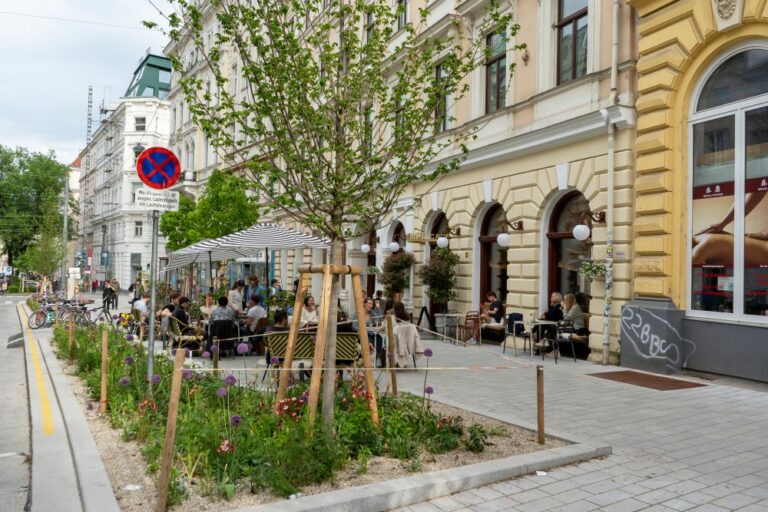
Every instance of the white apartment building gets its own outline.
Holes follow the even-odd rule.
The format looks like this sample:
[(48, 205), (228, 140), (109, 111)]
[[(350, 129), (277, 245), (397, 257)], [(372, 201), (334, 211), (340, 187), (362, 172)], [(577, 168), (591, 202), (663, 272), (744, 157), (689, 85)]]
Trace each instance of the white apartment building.
[[(126, 96), (120, 99), (95, 132), (91, 141), (82, 153), (82, 175), (80, 182), (82, 222), (80, 226), (83, 278), (86, 283), (96, 281), (101, 285), (105, 279), (118, 279), (121, 287), (126, 288), (149, 263), (151, 251), (151, 212), (135, 207), (135, 192), (144, 186), (137, 174), (135, 166), (137, 157), (144, 149), (157, 146), (167, 147), (169, 131), (169, 102), (163, 99), (167, 93), (170, 80), (170, 62), (164, 57), (148, 54), (138, 67)], [(165, 256), (165, 240), (160, 236), (158, 244), (158, 255)]]

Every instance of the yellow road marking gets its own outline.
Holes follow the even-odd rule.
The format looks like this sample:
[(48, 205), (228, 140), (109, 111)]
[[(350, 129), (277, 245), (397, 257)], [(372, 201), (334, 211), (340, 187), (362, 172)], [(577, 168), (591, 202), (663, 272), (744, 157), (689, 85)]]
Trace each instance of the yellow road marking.
[(49, 400), (37, 347), (37, 341), (30, 331), (25, 316), (25, 311), (22, 305), (17, 305), (19, 312), (23, 329), (29, 337), (30, 341), (30, 350), (34, 371), (34, 375), (40, 399), (41, 412), (43, 423), (43, 435), (48, 436), (53, 435), (55, 430), (52, 418), (51, 406)]

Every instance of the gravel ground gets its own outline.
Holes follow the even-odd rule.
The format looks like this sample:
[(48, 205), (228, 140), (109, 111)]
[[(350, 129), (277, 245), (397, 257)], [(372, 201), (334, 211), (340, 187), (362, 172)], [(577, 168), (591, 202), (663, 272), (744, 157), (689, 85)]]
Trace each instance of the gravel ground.
[[(422, 454), (416, 468), (396, 459), (381, 457), (371, 457), (364, 474), (359, 474), (357, 461), (353, 461), (337, 474), (334, 481), (307, 487), (302, 490), (303, 495), (314, 494), (412, 475), (414, 469), (425, 472), (454, 467), (546, 449), (564, 445), (562, 441), (548, 438), (544, 446), (537, 444), (535, 433), (499, 421), (432, 401), (431, 408), (444, 415), (462, 416), (465, 428), (477, 422), (488, 430), (496, 431), (502, 434), (490, 437), (486, 449), (480, 453), (458, 451), (436, 455), (426, 453)], [(157, 493), (154, 478), (146, 475), (146, 465), (136, 442), (123, 440), (120, 431), (111, 428), (107, 419), (97, 413), (98, 403), (89, 399), (84, 386), (78, 378), (69, 374), (70, 386), (81, 405), (110, 479), (117, 500), (123, 512), (142, 512), (153, 509)], [(250, 488), (239, 488), (233, 500), (226, 502), (208, 495), (210, 489), (203, 489), (199, 480), (193, 480), (188, 486), (190, 493), (187, 499), (172, 510), (183, 512), (222, 511), (276, 501), (282, 498), (267, 492), (252, 493)]]

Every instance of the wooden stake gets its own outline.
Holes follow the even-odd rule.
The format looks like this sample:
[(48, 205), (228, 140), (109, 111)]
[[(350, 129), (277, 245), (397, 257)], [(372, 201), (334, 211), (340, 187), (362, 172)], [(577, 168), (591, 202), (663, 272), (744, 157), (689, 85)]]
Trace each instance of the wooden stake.
[(392, 314), (388, 313), (386, 316), (387, 342), (387, 359), (390, 372), (390, 379), (392, 387), (392, 393), (395, 398), (398, 394), (397, 385), (397, 376), (395, 360), (394, 344), (393, 325)]
[(156, 512), (165, 512), (168, 492), (171, 466), (173, 457), (177, 415), (178, 411), (181, 386), (182, 370), (185, 357), (185, 350), (180, 348), (176, 352), (168, 412), (165, 442), (161, 464)]
[(54, 324), (57, 328), (59, 325), (59, 313), (58, 302), (57, 299), (54, 306), (55, 314), (54, 320)]
[(101, 392), (99, 409), (99, 413), (103, 414), (106, 412), (107, 402), (107, 381), (108, 359), (108, 338), (109, 334), (108, 330), (104, 329), (102, 331), (102, 346), (101, 353), (102, 351), (101, 374)]
[(538, 364), (537, 369), (537, 401), (538, 423), (538, 444), (545, 444), (544, 423), (544, 379), (543, 366)]
[[(323, 373), (325, 350), (330, 309), (332, 280), (330, 265), (326, 265), (324, 273), (322, 296), (323, 313), (319, 321), (313, 359), (313, 366), (311, 376), (309, 395), (309, 416), (310, 424), (314, 424), (319, 398), (320, 389)], [(335, 378), (335, 368), (328, 368), (326, 378)], [(296, 320), (296, 314), (294, 310), (294, 323)]]
[(73, 354), (72, 354), (74, 342), (74, 322), (73, 318), (70, 318), (68, 326), (68, 344), (69, 364), (73, 364)]
[(369, 342), (365, 322), (366, 313), (363, 304), (363, 298), (360, 276), (352, 274), (352, 282), (355, 302), (358, 320), (358, 333), (362, 356), (367, 391), (370, 397), (368, 401), (370, 411), (373, 423), (378, 426), (379, 422), (374, 375), (371, 365)]
[(298, 330), (300, 326), (301, 314), (304, 304), (304, 298), (309, 285), (310, 275), (306, 273), (302, 272), (300, 276), (300, 284), (295, 299), (292, 321), (288, 337), (285, 357), (283, 366), (286, 371), (280, 372), (278, 389), (276, 397), (276, 407), (281, 400), (285, 398), (290, 377), (290, 370), (292, 367), (293, 358)]

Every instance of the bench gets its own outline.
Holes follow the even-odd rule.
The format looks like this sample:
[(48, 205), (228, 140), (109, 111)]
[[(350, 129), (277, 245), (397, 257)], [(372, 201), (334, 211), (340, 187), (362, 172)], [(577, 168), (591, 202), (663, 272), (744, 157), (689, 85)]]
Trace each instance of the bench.
[[(354, 366), (360, 358), (359, 339), (358, 333), (336, 333), (336, 367), (347, 367)], [(312, 360), (314, 356), (316, 333), (297, 333), (293, 356), (293, 360)], [(281, 362), (286, 356), (289, 332), (275, 332), (266, 334), (267, 345), (270, 358), (267, 362), (271, 367), (271, 357), (277, 357)]]

